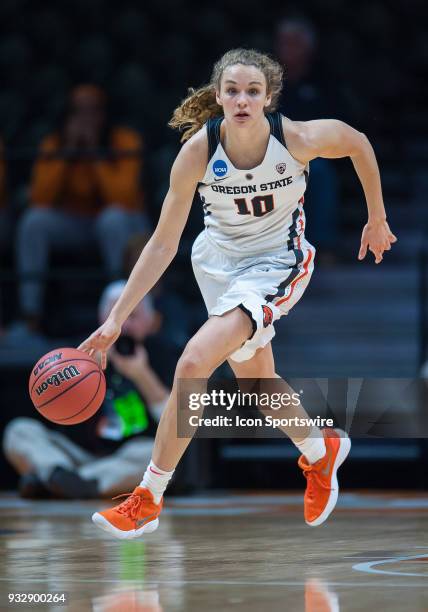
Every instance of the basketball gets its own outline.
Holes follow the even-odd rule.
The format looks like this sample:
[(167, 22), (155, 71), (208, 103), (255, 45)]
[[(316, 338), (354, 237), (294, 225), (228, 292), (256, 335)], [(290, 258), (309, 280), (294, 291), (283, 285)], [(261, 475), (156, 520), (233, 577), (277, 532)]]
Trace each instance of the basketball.
[(29, 381), (29, 391), (31, 399), (36, 409), (47, 419), (53, 422), (64, 425), (72, 425), (85, 421), (95, 414), (104, 400), (106, 389), (105, 375), (95, 360), (86, 353), (74, 348), (60, 348), (47, 353), (37, 361), (32, 370)]

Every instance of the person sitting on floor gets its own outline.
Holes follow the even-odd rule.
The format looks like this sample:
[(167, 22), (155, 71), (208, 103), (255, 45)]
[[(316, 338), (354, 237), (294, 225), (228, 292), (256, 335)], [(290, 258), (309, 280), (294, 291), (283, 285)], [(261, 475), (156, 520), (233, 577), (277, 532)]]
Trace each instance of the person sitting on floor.
[[(32, 418), (17, 417), (8, 424), (4, 432), (3, 445), (5, 456), (21, 476), (19, 490), (22, 497), (36, 497), (55, 496), (69, 498), (79, 498), (110, 497), (134, 486), (139, 477), (142, 465), (150, 459), (155, 431), (169, 393), (177, 357), (176, 351), (159, 333), (162, 322), (159, 314), (154, 308), (149, 294), (136, 308), (123, 327), (123, 333), (116, 346), (109, 354), (110, 365), (106, 372), (107, 390), (105, 399), (100, 409), (91, 419), (80, 425), (71, 427), (48, 425)], [(116, 281), (108, 286), (101, 297), (99, 308), (99, 322), (104, 322), (122, 290), (126, 281)]]

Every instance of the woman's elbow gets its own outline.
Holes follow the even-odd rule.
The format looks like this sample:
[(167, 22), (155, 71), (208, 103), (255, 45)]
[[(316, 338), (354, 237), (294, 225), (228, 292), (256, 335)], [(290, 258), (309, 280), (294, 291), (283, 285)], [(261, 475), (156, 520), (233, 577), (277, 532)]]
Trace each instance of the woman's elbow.
[(171, 237), (167, 237), (157, 234), (155, 230), (149, 242), (153, 248), (160, 254), (164, 256), (169, 256), (172, 258), (177, 254), (179, 241)]
[(367, 152), (372, 150), (372, 146), (369, 140), (365, 134), (361, 132), (357, 132), (352, 141), (350, 148), (349, 156), (352, 158), (359, 157), (359, 156), (367, 154)]

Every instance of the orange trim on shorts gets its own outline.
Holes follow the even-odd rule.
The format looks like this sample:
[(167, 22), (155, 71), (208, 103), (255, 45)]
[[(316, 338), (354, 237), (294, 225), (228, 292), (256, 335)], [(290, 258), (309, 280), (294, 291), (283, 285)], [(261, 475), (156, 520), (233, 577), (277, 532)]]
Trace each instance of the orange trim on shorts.
[(313, 255), (312, 251), (308, 249), (308, 255), (306, 260), (303, 266), (304, 270), (302, 274), (294, 279), (290, 286), (290, 291), (289, 295), (283, 298), (276, 302), (275, 301), (275, 306), (278, 306), (287, 301), (291, 298), (292, 294), (297, 283), (303, 279), (308, 273), (308, 266), (312, 259)]
[(299, 204), (301, 204), (300, 214), (299, 216), (298, 223), (300, 223), (300, 233), (297, 238), (297, 249), (301, 250), (301, 236), (304, 232), (303, 211), (303, 202), (304, 198), (302, 197), (300, 201), (299, 199)]

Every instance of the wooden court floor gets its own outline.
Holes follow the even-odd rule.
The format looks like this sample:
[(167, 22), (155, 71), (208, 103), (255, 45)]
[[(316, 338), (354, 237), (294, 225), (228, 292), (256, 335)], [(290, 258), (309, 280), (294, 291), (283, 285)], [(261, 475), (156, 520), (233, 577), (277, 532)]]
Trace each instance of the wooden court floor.
[[(301, 494), (276, 495), (256, 494), (241, 495), (217, 494), (204, 497), (168, 498), (158, 531), (142, 540), (118, 541), (92, 526), (89, 515), (106, 502), (27, 502), (11, 494), (0, 497), (0, 610), (61, 610), (106, 612), (225, 611), (267, 612), (271, 610), (304, 612), (399, 611), (428, 611), (428, 495), (423, 493), (371, 493), (342, 493), (335, 515), (323, 527), (311, 528), (303, 523)], [(8, 603), (8, 593), (46, 594), (65, 593), (66, 603), (62, 605)]]

